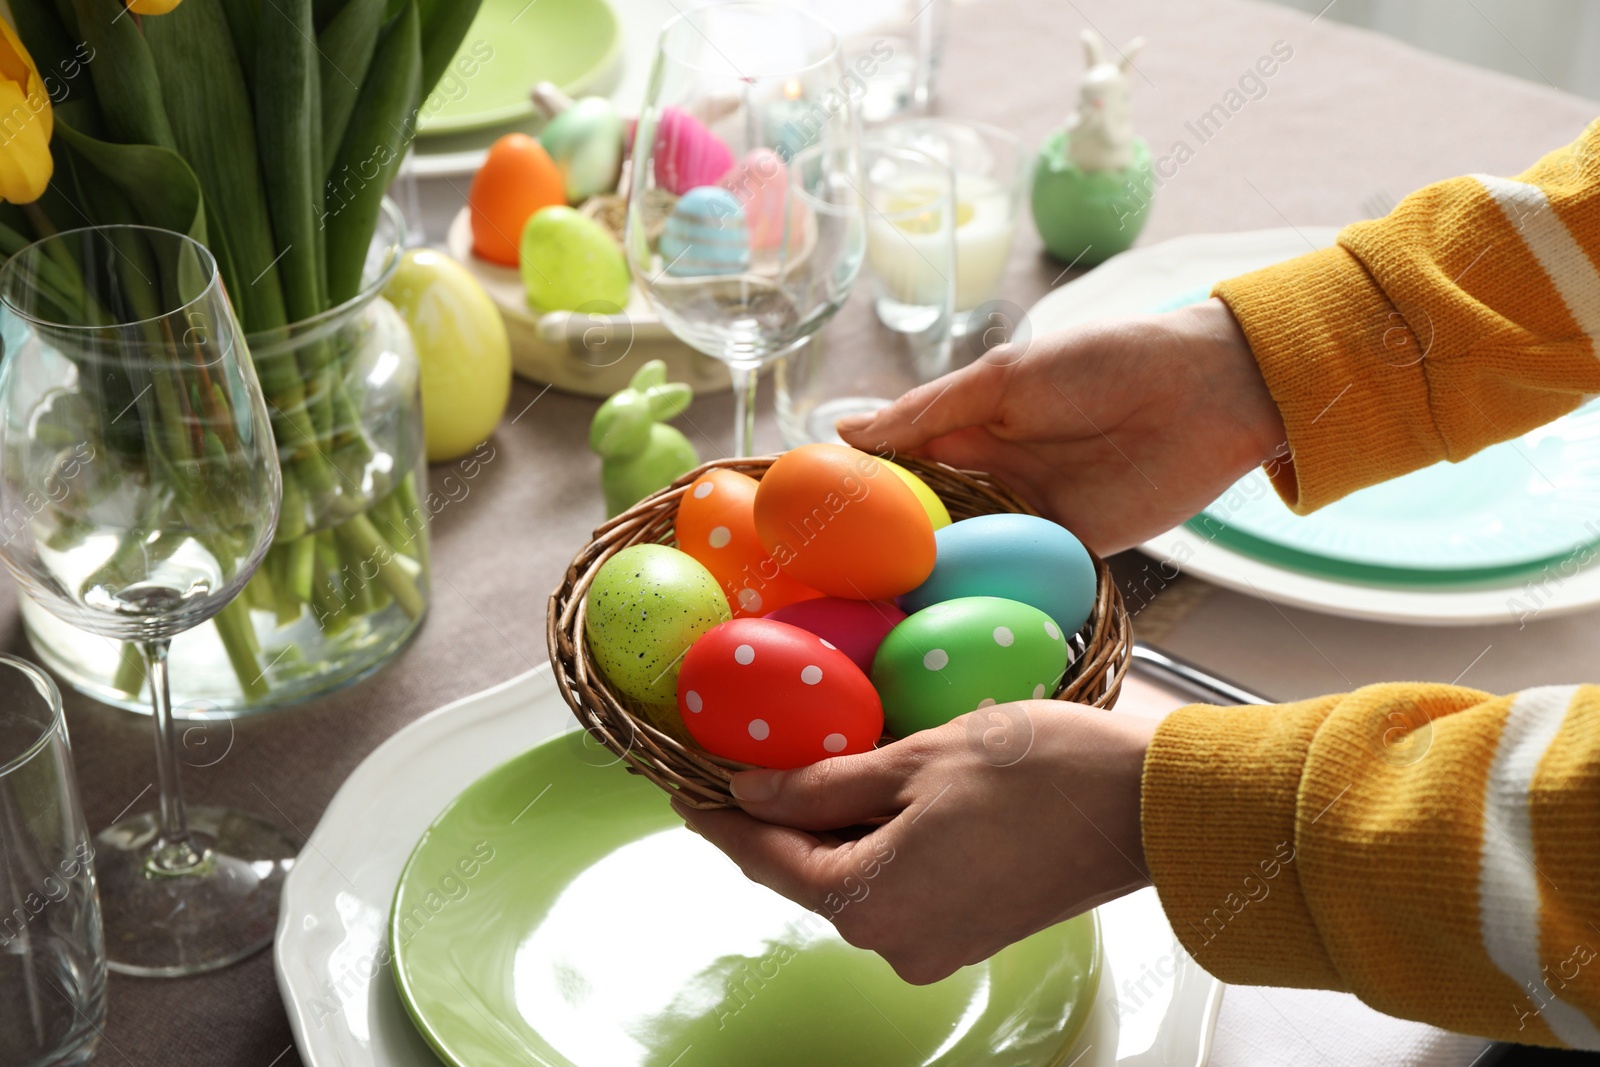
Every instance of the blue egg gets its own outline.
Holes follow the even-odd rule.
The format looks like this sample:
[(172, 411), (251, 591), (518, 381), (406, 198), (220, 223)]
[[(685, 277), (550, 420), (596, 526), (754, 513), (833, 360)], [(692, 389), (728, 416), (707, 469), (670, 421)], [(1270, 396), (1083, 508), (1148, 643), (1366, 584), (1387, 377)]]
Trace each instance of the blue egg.
[(911, 614), (939, 602), (974, 596), (996, 597), (1022, 602), (1043, 611), (1069, 636), (1083, 626), (1092, 612), (1096, 595), (1096, 571), (1088, 552), (1073, 534), (1056, 523), (1038, 517), (1018, 514), (990, 514), (959, 521), (935, 531), (937, 557), (933, 571), (923, 584), (899, 598), (901, 608)]
[(750, 265), (749, 233), (743, 207), (732, 192), (719, 186), (701, 186), (689, 190), (679, 199), (665, 225), (658, 247), (667, 273), (680, 278), (743, 273)]

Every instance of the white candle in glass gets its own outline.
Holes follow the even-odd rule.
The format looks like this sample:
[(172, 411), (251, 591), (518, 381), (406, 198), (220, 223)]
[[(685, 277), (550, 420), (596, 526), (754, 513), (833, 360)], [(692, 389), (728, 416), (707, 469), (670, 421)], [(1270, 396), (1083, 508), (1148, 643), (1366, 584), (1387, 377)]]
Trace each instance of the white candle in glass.
[(868, 214), (866, 253), (869, 269), (887, 296), (902, 304), (949, 310), (952, 260), (949, 187), (908, 180), (885, 192)]
[(958, 201), (955, 232), (957, 264), (955, 308), (965, 312), (997, 296), (1012, 245), (1017, 224), (1009, 191), (989, 177), (958, 173), (956, 180)]
[[(905, 303), (925, 305), (939, 302), (942, 287), (949, 283), (938, 265), (944, 262), (943, 244), (949, 239), (941, 231), (937, 192), (915, 185), (903, 187), (885, 205), (885, 210), (869, 216), (867, 251), (869, 265), (895, 298)], [(990, 300), (997, 294), (1014, 238), (1016, 223), (1009, 192), (991, 179), (972, 175), (957, 177), (958, 201), (955, 217), (956, 270), (954, 308), (966, 310)], [(920, 203), (929, 205), (926, 210), (916, 210)]]

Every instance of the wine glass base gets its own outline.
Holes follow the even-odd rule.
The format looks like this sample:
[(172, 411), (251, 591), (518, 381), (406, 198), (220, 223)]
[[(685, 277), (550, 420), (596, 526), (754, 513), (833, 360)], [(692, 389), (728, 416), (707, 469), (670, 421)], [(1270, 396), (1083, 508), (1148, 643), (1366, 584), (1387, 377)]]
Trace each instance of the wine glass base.
[(273, 940), (283, 882), (299, 851), (300, 843), (270, 822), (253, 815), (227, 809), (196, 805), (187, 809), (192, 844), (205, 857), (199, 865), (183, 873), (164, 874), (151, 862), (160, 827), (154, 813), (137, 814), (101, 831), (95, 838), (94, 865), (101, 899), (109, 968), (118, 973), (151, 977), (191, 975), (228, 966), (266, 947)]
[(836, 420), (845, 417), (876, 412), (893, 401), (885, 398), (854, 396), (831, 399), (823, 402), (811, 411), (804, 421), (803, 432), (808, 441), (830, 443), (844, 443), (835, 428)]

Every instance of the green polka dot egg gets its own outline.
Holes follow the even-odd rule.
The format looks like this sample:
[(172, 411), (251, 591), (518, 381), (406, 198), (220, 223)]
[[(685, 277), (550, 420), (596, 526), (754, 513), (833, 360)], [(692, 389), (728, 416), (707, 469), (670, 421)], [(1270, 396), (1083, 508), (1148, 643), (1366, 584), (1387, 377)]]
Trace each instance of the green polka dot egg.
[(689, 647), (703, 634), (731, 617), (728, 602), (712, 573), (687, 554), (662, 544), (633, 545), (616, 553), (600, 567), (586, 596), (585, 636), (592, 656), (613, 687), (635, 700), (651, 704), (675, 704), (679, 668)]
[(964, 597), (935, 604), (905, 618), (886, 637), (875, 656), (870, 677), (882, 700), (887, 732), (897, 737), (936, 727), (966, 713), (996, 704), (1051, 697), (1067, 670), (1070, 654), (1063, 632), (1047, 614), (1025, 603), (994, 597)]

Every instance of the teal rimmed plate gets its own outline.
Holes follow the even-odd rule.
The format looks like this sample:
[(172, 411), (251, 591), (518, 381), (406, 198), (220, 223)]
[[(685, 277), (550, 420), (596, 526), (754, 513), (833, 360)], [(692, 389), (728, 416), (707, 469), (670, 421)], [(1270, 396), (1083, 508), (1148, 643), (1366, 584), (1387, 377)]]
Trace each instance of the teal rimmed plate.
[[(1263, 469), (1254, 470), (1186, 525), (1221, 545), (1276, 564), (1359, 582), (1406, 585), (1454, 584), (1503, 580), (1570, 556), (1600, 542), (1600, 401), (1519, 438), (1487, 448), (1459, 463), (1442, 462), (1382, 484), (1363, 489), (1308, 516), (1295, 516), (1279, 499)], [(1198, 288), (1155, 306), (1152, 311), (1165, 311), (1206, 300), (1210, 288)]]
[[(539, 746), (481, 778), (453, 801), (423, 836), (401, 875), (390, 923), (395, 982), (417, 1028), (445, 1062), (462, 1067), (515, 1063), (557, 1067), (818, 1067), (966, 1067), (1057, 1067), (1088, 1014), (1100, 973), (1097, 920), (1090, 914), (1056, 926), (929, 987), (908, 986), (876, 955), (847, 946), (828, 922), (746, 879), (725, 856), (682, 826), (658, 788), (613, 766), (595, 766), (581, 759), (582, 746), (568, 734)], [(841, 895), (871, 893), (869, 871)]]

